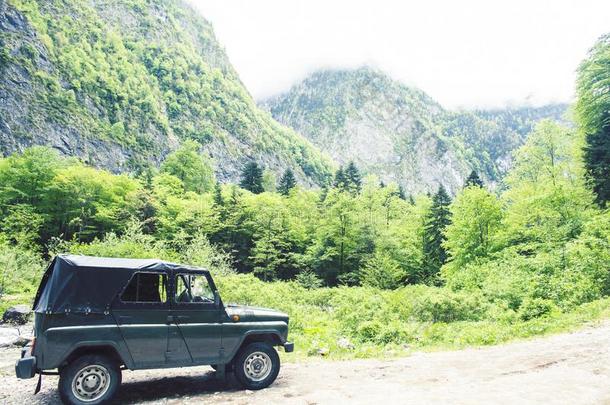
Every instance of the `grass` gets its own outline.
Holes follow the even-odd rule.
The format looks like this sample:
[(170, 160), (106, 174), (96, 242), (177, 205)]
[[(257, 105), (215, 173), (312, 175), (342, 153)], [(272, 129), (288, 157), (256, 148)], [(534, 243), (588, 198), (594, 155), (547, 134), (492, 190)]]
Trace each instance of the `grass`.
[[(283, 357), (289, 361), (320, 357), (318, 350), (322, 350), (326, 353), (323, 357), (331, 359), (389, 358), (407, 355), (415, 351), (455, 350), (470, 347), (486, 346), (573, 330), (592, 322), (610, 318), (610, 297), (583, 304), (565, 312), (556, 311), (525, 321), (512, 311), (499, 312), (497, 306), (471, 298), (481, 308), (475, 315), (467, 305), (461, 307), (443, 306), (446, 321), (433, 321), (421, 307), (432, 300), (435, 304), (453, 299), (455, 294), (443, 288), (415, 286), (410, 286), (394, 291), (383, 291), (360, 287), (326, 288), (307, 290), (293, 283), (263, 283), (250, 276), (239, 275), (219, 278), (218, 282), (223, 301), (276, 308), (290, 314), (290, 340), (295, 341), (295, 352)], [(354, 348), (340, 347), (339, 342), (343, 338), (350, 342)], [(471, 313), (459, 314), (465, 310)]]

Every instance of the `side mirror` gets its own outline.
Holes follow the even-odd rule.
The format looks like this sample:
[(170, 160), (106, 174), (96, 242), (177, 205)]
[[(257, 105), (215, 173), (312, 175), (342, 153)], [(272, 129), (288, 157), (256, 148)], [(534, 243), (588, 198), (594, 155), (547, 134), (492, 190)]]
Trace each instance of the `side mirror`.
[(220, 296), (218, 290), (215, 290), (214, 293), (214, 303), (216, 307), (220, 306)]

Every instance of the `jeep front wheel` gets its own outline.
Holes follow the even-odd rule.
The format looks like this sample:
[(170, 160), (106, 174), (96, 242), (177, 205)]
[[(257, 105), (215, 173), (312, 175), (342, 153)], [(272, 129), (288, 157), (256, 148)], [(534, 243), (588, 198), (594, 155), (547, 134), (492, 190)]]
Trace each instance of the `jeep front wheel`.
[(121, 372), (119, 366), (116, 362), (105, 356), (92, 354), (79, 357), (62, 369), (60, 374), (59, 387), (60, 396), (63, 402), (67, 404), (75, 404), (79, 405), (84, 404), (94, 405), (108, 403), (114, 395), (121, 382)]
[(270, 344), (259, 342), (254, 342), (242, 348), (236, 357), (234, 364), (235, 375), (239, 382), (246, 388), (252, 390), (257, 390), (265, 388), (275, 381), (280, 369), (280, 360), (277, 352)]

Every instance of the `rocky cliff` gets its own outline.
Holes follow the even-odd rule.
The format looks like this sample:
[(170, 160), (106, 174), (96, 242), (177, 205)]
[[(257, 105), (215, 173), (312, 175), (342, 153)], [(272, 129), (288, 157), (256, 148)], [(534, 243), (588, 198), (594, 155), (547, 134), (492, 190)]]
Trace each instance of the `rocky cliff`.
[(225, 181), (236, 181), (240, 170), (247, 161), (256, 160), (267, 168), (279, 172), (290, 166), (303, 183), (311, 185), (324, 181), (332, 171), (333, 163), (300, 135), (278, 123), (257, 107), (229, 62), (224, 50), (215, 39), (211, 25), (183, 2), (168, 0), (153, 1), (139, 0), (77, 0), (68, 2), (57, 0), (0, 0), (0, 152), (5, 155), (34, 144), (49, 145), (68, 155), (74, 155), (95, 166), (107, 168), (114, 172), (137, 172), (149, 166), (156, 166), (185, 139), (194, 139), (202, 145), (202, 152), (214, 158), (218, 179)]
[(537, 108), (505, 109), (487, 111), (448, 111), (422, 91), (404, 85), (376, 70), (366, 67), (352, 70), (327, 70), (314, 73), (285, 93), (260, 102), (276, 120), (295, 129), (341, 164), (353, 160), (364, 172), (376, 174), (385, 182), (396, 181), (410, 193), (434, 192), (440, 183), (453, 192), (462, 185), (465, 178), (474, 168), (489, 182), (496, 183), (510, 166), (511, 152), (522, 143), (536, 121), (543, 118), (559, 119), (566, 110), (566, 104)]

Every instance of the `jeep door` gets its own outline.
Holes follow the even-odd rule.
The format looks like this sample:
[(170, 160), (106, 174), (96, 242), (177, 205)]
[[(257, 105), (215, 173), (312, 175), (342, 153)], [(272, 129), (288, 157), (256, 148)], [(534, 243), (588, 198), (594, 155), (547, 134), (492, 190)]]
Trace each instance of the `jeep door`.
[(170, 304), (168, 298), (168, 287), (169, 275), (165, 272), (140, 271), (133, 274), (129, 282), (113, 302), (112, 312), (119, 327), (134, 362), (135, 368), (143, 368), (164, 367), (168, 365), (168, 354), (174, 349), (175, 357), (186, 358), (190, 363), (190, 357), (183, 343), (181, 336), (177, 333), (172, 334), (172, 328), (167, 321), (170, 314)]
[(176, 270), (174, 274), (173, 285), (174, 296), (171, 305), (172, 309), (171, 314), (184, 338), (187, 347), (195, 364), (216, 364), (220, 360), (221, 354), (221, 307), (215, 302), (214, 295), (215, 287), (208, 272), (189, 270)]

